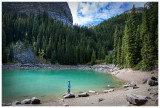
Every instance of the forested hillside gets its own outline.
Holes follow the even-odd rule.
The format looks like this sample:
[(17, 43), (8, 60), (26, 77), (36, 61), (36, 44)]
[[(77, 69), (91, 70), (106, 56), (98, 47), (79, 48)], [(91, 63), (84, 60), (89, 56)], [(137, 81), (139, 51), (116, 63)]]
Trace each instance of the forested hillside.
[[(105, 40), (101, 40), (100, 42), (97, 42), (98, 38), (95, 34), (93, 30), (86, 28), (88, 27), (70, 26), (64, 25), (60, 22), (54, 21), (53, 19), (49, 18), (47, 14), (45, 12), (43, 15), (39, 15), (38, 17), (24, 15), (19, 15), (7, 13), (3, 13), (2, 25), (3, 45), (3, 63), (9, 62), (13, 62), (13, 46), (20, 41), (22, 41), (25, 47), (26, 46), (32, 46), (34, 50), (34, 54), (37, 56), (41, 59), (45, 59), (51, 62), (51, 63), (55, 63), (57, 62), (61, 64), (76, 64), (78, 63), (83, 64), (92, 61), (92, 65), (95, 62), (96, 58), (103, 59), (104, 59), (106, 54), (107, 54), (106, 46), (100, 43), (105, 43)], [(91, 57), (93, 58), (91, 61)], [(101, 52), (98, 51), (101, 50)]]
[(120, 66), (131, 67), (135, 69), (137, 69), (150, 70), (154, 68), (154, 66), (158, 64), (158, 3), (154, 2), (155, 3), (147, 3), (142, 14), (142, 22), (143, 23), (139, 24), (137, 22), (139, 19), (135, 13), (135, 7), (133, 6), (131, 14), (127, 19), (125, 24), (124, 35), (121, 35), (121, 33), (117, 28), (119, 27), (116, 27), (114, 35), (114, 50), (113, 63), (118, 65)]
[[(116, 16), (105, 21), (93, 28), (81, 27), (76, 25), (72, 26), (68, 26), (49, 18), (47, 14), (39, 15), (36, 17), (33, 15), (28, 16), (24, 14), (13, 14), (5, 12), (2, 15), (2, 48), (2, 63), (14, 62), (13, 50), (13, 47), (21, 41), (25, 47), (32, 46), (35, 56), (42, 60), (44, 59), (51, 62), (52, 64), (56, 63), (65, 64), (87, 64), (85, 63), (95, 64), (97, 60), (104, 60), (106, 56), (106, 63), (112, 63), (116, 64), (120, 66), (131, 67), (137, 67), (145, 69), (151, 69), (157, 62), (158, 58), (158, 3), (148, 3), (144, 10), (143, 14), (141, 13), (135, 13), (135, 9), (133, 6), (132, 12), (128, 14), (126, 13)], [(108, 54), (108, 51), (113, 50), (114, 48), (113, 54)]]

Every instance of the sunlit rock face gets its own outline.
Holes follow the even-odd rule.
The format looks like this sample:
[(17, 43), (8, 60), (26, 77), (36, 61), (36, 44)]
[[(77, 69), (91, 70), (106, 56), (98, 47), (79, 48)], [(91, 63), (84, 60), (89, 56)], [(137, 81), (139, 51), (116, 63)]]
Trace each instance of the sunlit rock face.
[(50, 17), (58, 21), (60, 21), (64, 23), (65, 24), (69, 25), (69, 26), (73, 24), (73, 21), (71, 12), (67, 2), (3, 2), (2, 5), (2, 11), (4, 12), (8, 11), (6, 12), (17, 13), (24, 13), (28, 15), (33, 14), (36, 16), (39, 14), (43, 14), (44, 12), (48, 13), (49, 17)]

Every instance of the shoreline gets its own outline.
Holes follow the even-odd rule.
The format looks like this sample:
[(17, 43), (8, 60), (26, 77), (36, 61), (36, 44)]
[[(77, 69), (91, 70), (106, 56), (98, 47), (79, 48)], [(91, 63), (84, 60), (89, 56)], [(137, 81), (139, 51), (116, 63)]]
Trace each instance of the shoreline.
[(87, 70), (92, 70), (100, 72), (104, 72), (108, 71), (106, 72), (110, 73), (114, 71), (119, 69), (112, 64), (110, 64), (106, 65), (105, 63), (101, 64), (93, 65), (92, 66), (88, 65), (67, 65), (53, 64), (55, 65), (47, 64), (23, 64), (17, 63), (15, 64), (2, 64), (2, 70), (10, 70), (10, 69), (12, 70), (17, 69), (21, 70), (22, 68), (23, 70), (27, 69), (25, 70), (30, 69), (72, 69)]
[[(153, 96), (150, 95), (153, 94), (149, 91), (147, 90), (152, 89), (157, 92), (158, 92), (158, 86), (150, 86), (146, 84), (142, 84), (142, 79), (146, 77), (157, 76), (158, 76), (158, 70), (146, 71), (137, 70), (135, 71), (129, 68), (123, 68), (125, 69), (118, 68), (113, 65), (109, 65), (101, 64), (91, 66), (85, 65), (74, 65), (76, 66), (68, 65), (61, 65), (57, 64), (53, 65), (46, 64), (37, 66), (36, 68), (32, 66), (29, 67), (29, 65), (11, 64), (3, 64), (2, 67), (2, 69), (76, 69), (87, 70), (91, 70), (108, 73), (112, 75), (116, 79), (124, 82), (124, 84), (127, 83), (134, 81), (137, 83), (138, 89), (134, 89), (130, 87), (125, 88), (121, 87), (114, 89), (114, 91), (109, 93), (106, 93), (100, 92), (97, 94), (90, 95), (89, 97), (82, 97), (67, 99), (62, 98), (56, 101), (46, 101), (36, 105), (44, 106), (63, 106), (67, 105), (72, 106), (130, 106), (130, 104), (126, 101), (126, 97), (124, 93), (135, 93), (141, 95), (141, 94), (152, 97), (150, 100), (148, 100), (144, 106), (157, 106), (154, 101), (155, 101), (158, 96), (159, 95)], [(104, 98), (105, 99), (101, 102), (98, 102), (99, 97), (100, 98)], [(115, 98), (117, 97), (121, 97), (123, 94), (123, 98)], [(154, 75), (150, 73), (154, 71)], [(29, 106), (35, 106), (31, 104), (30, 104)], [(107, 98), (111, 98), (111, 100), (109, 99)], [(114, 102), (110, 102), (113, 101), (114, 99)], [(143, 90), (144, 88), (145, 90), (145, 91)]]

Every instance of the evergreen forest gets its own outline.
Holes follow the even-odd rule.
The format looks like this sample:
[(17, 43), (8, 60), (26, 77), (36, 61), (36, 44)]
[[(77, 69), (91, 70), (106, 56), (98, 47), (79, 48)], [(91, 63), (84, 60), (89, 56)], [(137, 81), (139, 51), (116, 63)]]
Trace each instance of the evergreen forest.
[(61, 64), (73, 65), (80, 64), (90, 64), (92, 65), (101, 62), (105, 62), (108, 64), (112, 63), (118, 66), (126, 67), (130, 67), (136, 69), (150, 70), (154, 68), (158, 63), (158, 2), (150, 2), (145, 5), (143, 13), (136, 13), (134, 5), (133, 4), (132, 12), (127, 14), (121, 14), (109, 19), (104, 21), (93, 28), (88, 28), (84, 26), (80, 26), (76, 25), (70, 26), (65, 25), (62, 23), (52, 19), (45, 13), (37, 15), (38, 16), (21, 14), (2, 12), (2, 63), (10, 63), (14, 62), (13, 47), (20, 42), (22, 42), (26, 48), (30, 46), (33, 48), (34, 55), (40, 59), (40, 61), (44, 59), (52, 64), (58, 63)]

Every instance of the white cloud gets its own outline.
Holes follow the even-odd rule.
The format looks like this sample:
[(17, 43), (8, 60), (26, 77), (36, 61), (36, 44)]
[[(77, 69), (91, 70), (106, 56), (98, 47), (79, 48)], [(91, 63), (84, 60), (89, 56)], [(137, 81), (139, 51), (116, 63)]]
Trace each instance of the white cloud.
[[(106, 19), (110, 18), (114, 16), (122, 13), (127, 10), (132, 8), (133, 4), (135, 4), (135, 7), (143, 7), (143, 6), (145, 2), (108, 2), (110, 3), (106, 2), (89, 2), (85, 3), (79, 2), (70, 2), (68, 3), (72, 13), (73, 19), (73, 24), (84, 25), (89, 24), (87, 23), (92, 23), (97, 21), (100, 22)], [(107, 9), (106, 7), (107, 5)]]

